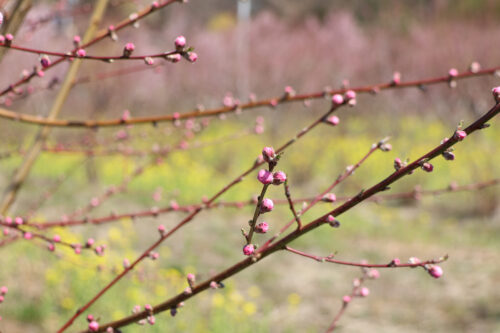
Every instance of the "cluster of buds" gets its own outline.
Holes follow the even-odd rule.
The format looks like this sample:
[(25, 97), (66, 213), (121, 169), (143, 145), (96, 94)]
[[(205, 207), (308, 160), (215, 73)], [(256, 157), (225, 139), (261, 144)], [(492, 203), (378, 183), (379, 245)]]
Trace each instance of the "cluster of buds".
[(4, 36), (2, 35), (0, 35), (0, 44), (2, 44), (7, 47), (11, 45), (14, 38), (12, 34), (9, 33)]
[(263, 169), (261, 169), (258, 174), (257, 178), (262, 184), (267, 185), (271, 184), (275, 185), (279, 185), (283, 184), (286, 180), (286, 175), (283, 171), (279, 171), (272, 173), (270, 171)]
[(97, 332), (99, 329), (99, 324), (96, 319), (95, 319), (93, 315), (89, 314), (88, 316), (87, 314), (88, 327), (89, 331), (93, 332)]

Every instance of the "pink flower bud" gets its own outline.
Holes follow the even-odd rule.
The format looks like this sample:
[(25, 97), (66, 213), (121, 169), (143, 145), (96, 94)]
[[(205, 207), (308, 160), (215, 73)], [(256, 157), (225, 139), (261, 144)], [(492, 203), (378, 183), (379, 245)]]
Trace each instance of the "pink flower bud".
[(398, 85), (401, 81), (401, 76), (400, 72), (394, 72), (393, 75), (391, 83), (393, 85)]
[(492, 93), (494, 97), (494, 98), (497, 103), (500, 102), (500, 86), (499, 86), (497, 87), (496, 87), (492, 89)]
[(258, 174), (257, 177), (257, 178), (263, 185), (270, 184), (273, 182), (273, 174), (267, 170), (263, 169), (261, 169)]
[(172, 62), (175, 63), (179, 62), (181, 59), (181, 55), (177, 53), (175, 54), (171, 54), (167, 56), (166, 57), (167, 60)]
[(362, 287), (359, 294), (362, 297), (366, 297), (370, 294), (370, 290), (366, 287)]
[(161, 236), (163, 236), (165, 233), (166, 229), (164, 225), (159, 225), (158, 228), (158, 230)]
[(92, 207), (96, 207), (99, 206), (100, 203), (99, 198), (95, 197), (93, 197), (90, 202), (90, 204)]
[(93, 332), (97, 332), (99, 329), (99, 325), (97, 321), (91, 321), (88, 326), (89, 330)]
[(77, 35), (76, 34), (73, 38), (73, 43), (75, 47), (78, 47), (80, 45), (81, 41), (81, 37)]
[(6, 44), (9, 44), (13, 41), (14, 37), (12, 34), (9, 33), (5, 35)]
[(3, 23), (4, 17), (2, 13), (0, 11), (0, 27)]
[(473, 73), (477, 73), (481, 70), (481, 66), (477, 61), (476, 63), (475, 61), (471, 63), (469, 67), (469, 71)]
[(197, 61), (198, 57), (198, 55), (194, 52), (188, 52), (188, 60), (193, 63)]
[(267, 232), (269, 228), (269, 226), (266, 222), (262, 222), (258, 224), (257, 225), (255, 228), (255, 232), (258, 233), (262, 233), (262, 234)]
[(332, 227), (336, 228), (340, 227), (340, 222), (338, 220), (337, 221), (333, 215), (329, 214), (326, 219), (326, 222)]
[(28, 232), (25, 232), (23, 235), (24, 239), (29, 240), (33, 238), (33, 237), (32, 233)]
[(187, 275), (187, 280), (189, 284), (190, 282), (190, 284), (195, 282), (196, 279), (194, 274), (190, 273), (188, 274)]
[(23, 224), (23, 219), (20, 217), (16, 217), (14, 221), (17, 226), (18, 224), (18, 226)]
[(254, 253), (255, 249), (254, 245), (252, 244), (248, 244), (243, 247), (243, 254), (247, 256), (248, 256)]
[(104, 246), (96, 246), (94, 250), (95, 254), (99, 256), (102, 256), (104, 253)]
[(419, 258), (415, 257), (410, 257), (408, 261), (409, 264), (420, 264), (421, 262)]
[(174, 200), (173, 199), (170, 203), (170, 205), (171, 209), (175, 211), (179, 210), (180, 207), (178, 203)]
[(262, 154), (264, 161), (269, 163), (272, 162), (276, 155), (274, 149), (271, 147), (264, 147), (262, 151)]
[(448, 73), (448, 74), (450, 78), (454, 78), (458, 76), (458, 70), (454, 68), (451, 68)]
[(186, 38), (183, 36), (178, 36), (174, 41), (176, 49), (181, 50), (186, 46)]
[(443, 275), (443, 271), (441, 267), (435, 265), (428, 269), (428, 273), (433, 277), (437, 279), (438, 278), (439, 278)]
[(287, 98), (294, 97), (296, 93), (294, 89), (290, 86), (286, 86), (284, 90), (285, 92), (285, 98)]
[(287, 179), (286, 174), (282, 171), (278, 171), (273, 174), (273, 183), (274, 185), (278, 185), (283, 184), (286, 180)]
[(348, 90), (344, 95), (345, 100), (347, 101), (354, 100), (356, 97), (356, 92), (352, 90)]
[(344, 303), (348, 303), (351, 302), (351, 296), (347, 295), (343, 296), (343, 301)]
[(395, 158), (394, 163), (394, 167), (396, 171), (397, 171), (403, 167), (404, 165), (400, 158)]
[(458, 140), (458, 141), (462, 141), (467, 135), (467, 133), (465, 131), (461, 130), (457, 130), (455, 133), (455, 135)]
[(272, 211), (274, 207), (274, 204), (272, 200), (268, 198), (266, 198), (262, 200), (261, 207), (261, 213), (264, 213)]
[(76, 51), (76, 55), (79, 57), (85, 57), (86, 55), (86, 51), (83, 49), (79, 49)]
[(76, 245), (74, 248), (74, 253), (78, 255), (81, 254), (81, 247), (80, 245)]
[(46, 55), (45, 55), (40, 58), (40, 61), (42, 68), (46, 68), (50, 66), (51, 62), (49, 57)]
[(433, 170), (433, 165), (427, 162), (426, 162), (424, 163), (423, 163), (421, 167), (424, 171), (428, 172), (432, 172)]
[(57, 243), (61, 241), (61, 237), (60, 236), (56, 234), (56, 235), (53, 236), (53, 241)]
[(5, 223), (10, 225), (11, 223), (12, 225), (12, 221), (13, 221), (11, 217), (9, 216), (8, 215), (5, 219)]
[(130, 56), (135, 49), (135, 45), (134, 44), (129, 42), (129, 43), (126, 44), (123, 50), (123, 57), (130, 57)]
[(8, 292), (8, 287), (4, 286), (0, 287), (0, 294), (2, 295), (6, 295)]
[(328, 202), (332, 202), (332, 203), (336, 201), (337, 199), (335, 194), (333, 193), (327, 193), (322, 199), (323, 201)]
[(89, 238), (86, 243), (87, 248), (88, 247), (91, 247), (94, 243), (95, 242), (93, 238)]
[(5, 236), (9, 235), (10, 232), (8, 228), (4, 228), (3, 231), (3, 235)]
[(124, 259), (122, 265), (123, 263), (123, 267), (126, 269), (130, 267), (130, 261), (128, 259)]
[(94, 321), (94, 316), (92, 314), (88, 314), (86, 318), (88, 322), (90, 322)]
[(445, 151), (442, 153), (442, 157), (443, 156), (445, 160), (447, 160), (451, 161), (455, 159), (455, 156), (453, 152)]
[(334, 126), (338, 125), (340, 120), (339, 119), (336, 115), (334, 115), (327, 118), (326, 122), (331, 125)]
[(332, 102), (334, 106), (336, 106), (340, 105), (344, 103), (344, 99), (342, 95), (338, 94), (336, 94), (332, 96)]
[(0, 303), (3, 303), (4, 299), (4, 296), (0, 295)]
[(152, 306), (150, 304), (146, 304), (144, 307), (145, 310), (149, 312), (153, 310)]
[(210, 288), (213, 289), (218, 289), (218, 285), (217, 282), (213, 281), (211, 281), (210, 284)]
[(399, 258), (395, 258), (391, 261), (390, 265), (392, 266), (396, 266), (400, 265), (401, 262)]
[(49, 243), (47, 247), (50, 252), (56, 251), (55, 250), (55, 245), (53, 243)]
[(380, 275), (379, 271), (375, 269), (371, 269), (368, 273), (368, 276), (372, 279), (377, 279), (381, 276)]
[(154, 325), (155, 323), (155, 317), (153, 316), (149, 316), (148, 315), (147, 320), (150, 325)]

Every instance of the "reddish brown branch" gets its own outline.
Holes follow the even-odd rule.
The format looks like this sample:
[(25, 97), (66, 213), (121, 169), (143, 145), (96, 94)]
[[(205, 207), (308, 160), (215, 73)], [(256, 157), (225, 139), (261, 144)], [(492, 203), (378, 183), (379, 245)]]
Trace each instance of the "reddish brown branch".
[[(119, 126), (133, 124), (147, 124), (193, 118), (202, 117), (207, 117), (230, 113), (242, 110), (273, 106), (290, 102), (322, 98), (326, 95), (333, 95), (339, 93), (345, 93), (348, 89), (339, 89), (337, 90), (331, 90), (325, 93), (324, 91), (306, 94), (301, 94), (284, 98), (281, 96), (263, 100), (250, 102), (232, 107), (225, 107), (201, 111), (197, 110), (183, 113), (174, 113), (170, 115), (138, 117), (125, 120), (120, 118), (104, 120), (76, 120), (50, 119), (23, 114), (0, 108), (0, 118), (3, 118), (30, 124), (51, 126), (58, 127), (88, 127), (92, 128), (99, 127)], [(349, 89), (359, 93), (370, 93), (388, 89), (393, 89), (423, 86), (450, 82), (450, 76), (442, 76), (438, 77), (412, 81), (402, 82), (396, 85), (392, 83), (383, 83), (367, 86), (354, 87)], [(459, 73), (453, 80), (457, 80), (480, 76), (489, 75), (499, 71), (500, 67), (494, 67), (474, 72), (470, 72)]]
[[(191, 293), (181, 293), (164, 302), (152, 307), (152, 311), (142, 311), (119, 320), (101, 325), (97, 332), (104, 332), (108, 327), (116, 328), (126, 326), (150, 315), (162, 312), (176, 307), (180, 303), (191, 298), (209, 288), (212, 281), (220, 282), (238, 273), (248, 267), (255, 264), (264, 258), (278, 251), (282, 250), (291, 242), (308, 232), (313, 230), (326, 223), (328, 215), (338, 216), (351, 209), (375, 194), (385, 190), (392, 184), (421, 166), (423, 162), (429, 161), (441, 154), (459, 141), (458, 136), (454, 133), (451, 138), (433, 149), (413, 162), (393, 173), (383, 180), (357, 195), (337, 208), (303, 226), (300, 230), (296, 229), (270, 246), (259, 248), (254, 256), (245, 259), (210, 278), (197, 284), (191, 288)], [(500, 104), (497, 104), (491, 109), (464, 130), (468, 135), (483, 128), (486, 123), (500, 112)], [(88, 308), (88, 304), (92, 304), (97, 299), (126, 273), (126, 270), (109, 284), (83, 308), (81, 308), (73, 318), (75, 318)], [(161, 243), (161, 239), (156, 243), (157, 244)], [(91, 332), (87, 330), (83, 332)]]

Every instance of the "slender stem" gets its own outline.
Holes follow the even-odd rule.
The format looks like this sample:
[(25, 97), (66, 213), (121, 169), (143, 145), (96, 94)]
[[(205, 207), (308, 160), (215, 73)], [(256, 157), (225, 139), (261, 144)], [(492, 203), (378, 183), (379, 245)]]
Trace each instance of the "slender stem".
[(300, 229), (301, 229), (302, 226), (300, 218), (296, 211), (294, 207), (294, 203), (291, 197), (291, 196), (288, 183), (288, 179), (286, 179), (284, 185), (285, 195), (287, 199), (289, 206), (290, 210), (291, 210), (294, 217), (294, 219), (297, 223), (297, 228)]
[(423, 267), (427, 265), (440, 263), (445, 261), (449, 258), (447, 255), (435, 260), (430, 260), (424, 261), (417, 263), (403, 263), (396, 265), (390, 262), (386, 264), (381, 264), (359, 263), (339, 260), (333, 259), (334, 255), (332, 254), (325, 257), (322, 257), (306, 253), (292, 248), (288, 246), (285, 246), (285, 250), (298, 255), (320, 262), (328, 262), (341, 265), (350, 266), (360, 267), (365, 268), (404, 268)]
[[(255, 208), (253, 217), (249, 224), (250, 224), (250, 228), (247, 237), (246, 235), (247, 244), (251, 244), (257, 220), (261, 213), (262, 202), (263, 200), (268, 187), (269, 187), (269, 184), (264, 184), (260, 194), (258, 198), (258, 201)], [(271, 167), (269, 171), (273, 171)]]
[(183, 51), (175, 51), (165, 52), (157, 54), (144, 55), (134, 56), (126, 56), (122, 55), (118, 56), (91, 56), (93, 55), (78, 56), (75, 51), (69, 53), (55, 52), (51, 51), (34, 49), (11, 44), (11, 45), (4, 44), (0, 43), (0, 47), (7, 48), (28, 53), (32, 53), (40, 55), (47, 55), (56, 56), (68, 59), (72, 59), (79, 58), (77, 59), (96, 60), (108, 62), (120, 60), (144, 60), (147, 58), (164, 58), (176, 54), (183, 54)]

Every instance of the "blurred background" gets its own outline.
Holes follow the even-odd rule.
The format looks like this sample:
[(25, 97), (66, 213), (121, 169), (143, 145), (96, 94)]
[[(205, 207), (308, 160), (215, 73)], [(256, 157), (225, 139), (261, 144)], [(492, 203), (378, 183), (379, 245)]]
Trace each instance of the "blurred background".
[[(175, 37), (182, 34), (199, 55), (198, 62), (172, 64), (156, 59), (156, 66), (146, 67), (142, 62), (118, 61), (112, 64), (85, 61), (60, 117), (66, 119), (108, 119), (121, 117), (125, 109), (134, 117), (215, 108), (235, 99), (245, 103), (253, 93), (260, 100), (283, 95), (284, 86), (291, 86), (299, 93), (322, 92), (326, 87), (339, 88), (347, 79), (352, 87), (387, 82), (397, 70), (404, 81), (446, 75), (451, 67), (465, 72), (474, 60), (484, 68), (500, 66), (500, 2), (491, 0), (379, 1), (190, 0), (188, 4), (175, 4), (150, 15), (136, 28), (126, 28), (118, 33), (119, 41), (105, 40), (86, 50), (91, 55), (120, 55), (126, 42), (134, 42), (138, 55), (171, 51)], [(209, 197), (253, 164), (263, 146), (280, 146), (329, 109), (330, 101), (321, 99), (263, 108), (206, 120), (100, 129), (54, 129), (9, 214), (39, 222), (59, 220), (64, 216), (96, 217), (167, 207), (174, 201), (181, 205), (199, 203), (203, 195)], [(340, 229), (321, 227), (293, 243), (293, 247), (319, 256), (337, 252), (337, 259), (386, 263), (396, 257), (405, 263), (411, 255), (427, 260), (449, 254), (442, 279), (434, 280), (422, 269), (381, 270), (380, 279), (366, 283), (372, 293), (366, 298), (354, 300), (340, 322), (340, 332), (500, 332), (500, 267), (500, 229), (499, 188), (494, 186), (480, 191), (455, 193), (417, 199), (365, 203), (340, 217)], [(467, 125), (494, 105), (490, 89), (500, 83), (494, 75), (458, 81), (454, 90), (444, 84), (427, 87), (425, 91), (415, 88), (359, 95), (357, 107), (339, 110), (340, 124), (336, 127), (321, 125), (287, 150), (278, 166), (288, 174), (293, 198), (316, 196), (350, 165), (356, 163), (374, 143), (389, 135), (393, 149), (389, 152), (376, 152), (355, 174), (333, 191), (339, 196), (351, 196), (383, 179), (393, 171), (394, 157), (415, 159), (447, 138), (462, 120)], [(186, 214), (178, 212), (151, 218), (126, 219), (99, 226), (91, 225), (45, 231), (49, 238), (58, 233), (66, 241), (84, 243), (89, 236), (108, 246), (102, 258), (88, 251), (79, 256), (60, 246), (52, 254), (38, 241), (3, 242), (0, 251), (0, 284), (9, 286), (9, 294), (0, 306), (1, 332), (53, 332), (121, 270), (124, 257), (132, 261), (157, 239), (157, 225), (175, 226)], [(342, 296), (350, 292), (353, 279), (360, 276), (360, 269), (319, 263), (287, 253), (279, 253), (226, 281), (226, 289), (208, 291), (187, 302), (174, 319), (167, 313), (158, 316), (150, 332), (323, 332), (340, 308)], [(160, 247), (158, 261), (146, 260), (88, 311), (105, 322), (127, 316), (135, 304), (156, 304), (184, 290), (186, 273), (193, 272), (202, 280), (242, 259), (243, 238), (240, 231), (252, 216), (253, 206), (238, 208), (219, 208), (204, 212)], [(387, 194), (413, 190), (417, 185), (426, 190), (486, 181), (499, 177), (500, 122), (494, 118), (489, 129), (475, 133), (456, 146), (454, 162), (436, 158), (432, 174), (419, 171), (395, 184)], [(65, 52), (71, 49), (73, 35), (84, 33), (94, 1), (36, 1), (15, 37), (16, 44), (40, 49)], [(27, 114), (47, 116), (68, 66), (63, 63), (17, 92), (0, 98), (3, 107)], [(4, 190), (38, 131), (35, 126), (5, 120), (0, 121), (0, 186)], [(0, 64), (0, 89), (5, 88), (39, 63), (39, 56), (10, 50)], [(101, 27), (119, 22), (151, 1), (111, 1)], [(222, 196), (222, 201), (249, 200), (261, 191), (255, 172)], [(272, 235), (292, 217), (287, 207), (281, 206), (265, 216)], [(302, 217), (306, 222), (333, 208), (336, 204), (321, 204)], [(282, 187), (270, 189), (269, 198), (283, 199)], [(83, 315), (70, 332), (87, 326)], [(146, 327), (129, 326), (123, 332), (142, 332)], [(261, 235), (255, 241), (262, 244), (267, 238)], [(102, 199), (112, 189), (118, 193)]]

